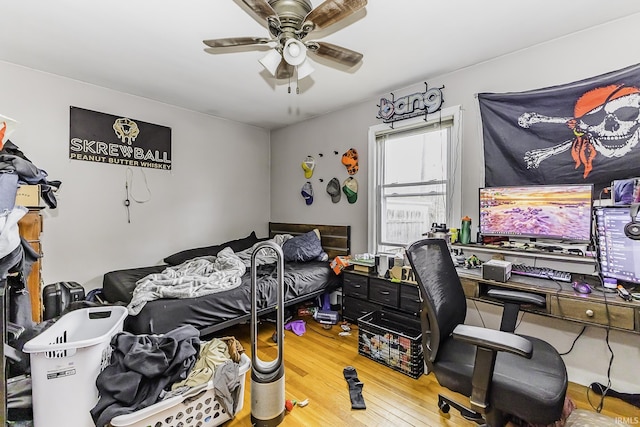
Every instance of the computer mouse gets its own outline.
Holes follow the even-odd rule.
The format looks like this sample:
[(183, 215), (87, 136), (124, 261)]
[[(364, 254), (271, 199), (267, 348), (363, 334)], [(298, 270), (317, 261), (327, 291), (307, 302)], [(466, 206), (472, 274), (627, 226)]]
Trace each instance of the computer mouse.
[(582, 282), (573, 282), (572, 284), (572, 288), (577, 292), (583, 294), (588, 294), (592, 292), (592, 290), (589, 284)]

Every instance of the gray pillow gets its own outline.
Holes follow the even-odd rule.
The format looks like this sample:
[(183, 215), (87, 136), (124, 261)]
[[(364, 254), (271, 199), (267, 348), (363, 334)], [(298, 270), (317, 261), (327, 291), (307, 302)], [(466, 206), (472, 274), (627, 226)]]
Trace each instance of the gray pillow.
[(323, 249), (319, 238), (315, 231), (310, 231), (304, 234), (296, 236), (284, 242), (282, 248), (285, 261), (304, 262), (314, 260), (318, 258), (323, 253)]

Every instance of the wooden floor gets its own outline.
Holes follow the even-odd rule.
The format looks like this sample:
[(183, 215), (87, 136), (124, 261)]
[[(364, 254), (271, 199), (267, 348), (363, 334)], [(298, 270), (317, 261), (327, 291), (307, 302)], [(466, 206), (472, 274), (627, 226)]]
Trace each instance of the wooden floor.
[[(305, 335), (299, 336), (290, 331), (285, 332), (284, 347), (286, 398), (301, 401), (309, 398), (308, 406), (296, 408), (285, 416), (281, 426), (449, 426), (475, 426), (476, 424), (462, 419), (454, 409), (446, 416), (442, 416), (437, 407), (437, 394), (441, 393), (468, 405), (468, 400), (440, 387), (431, 373), (416, 380), (358, 354), (358, 327), (352, 325), (351, 335), (344, 337), (337, 335), (341, 330), (338, 325), (327, 331), (312, 319), (307, 318)], [(343, 369), (346, 365), (355, 367), (359, 378), (364, 384), (363, 395), (367, 408), (363, 410), (351, 410), (347, 384), (343, 376)], [(265, 361), (273, 360), (277, 352), (277, 345), (270, 339), (275, 327), (271, 324), (265, 323), (260, 326), (259, 333), (258, 356)], [(607, 397), (601, 413), (613, 417), (640, 417), (640, 409), (618, 399)], [(235, 419), (226, 423), (227, 427), (250, 426), (250, 371), (245, 378), (244, 406)], [(241, 341), (250, 356), (250, 325), (239, 325), (223, 331), (217, 336), (232, 335)], [(570, 383), (569, 395), (579, 408), (593, 410), (587, 399), (587, 388)], [(594, 406), (599, 403), (599, 397), (590, 393)]]

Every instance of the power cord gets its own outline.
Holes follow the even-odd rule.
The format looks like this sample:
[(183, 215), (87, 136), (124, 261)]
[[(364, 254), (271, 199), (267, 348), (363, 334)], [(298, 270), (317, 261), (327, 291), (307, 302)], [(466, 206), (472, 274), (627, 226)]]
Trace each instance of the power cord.
[[(563, 311), (560, 298), (559, 297), (560, 292), (563, 290), (562, 284), (553, 278), (549, 276), (550, 280), (551, 278), (557, 286), (558, 289), (556, 290), (555, 295), (559, 313), (561, 318), (565, 318)], [(583, 326), (581, 330), (576, 337), (572, 343), (568, 351), (558, 354), (562, 356), (569, 354), (573, 349), (579, 338), (582, 336), (586, 329), (586, 326)]]
[[(610, 187), (605, 187), (601, 189), (599, 193), (598, 200), (600, 203), (601, 206), (602, 204), (602, 203), (603, 197), (602, 199), (603, 194), (611, 194), (612, 190), (612, 188)], [(612, 197), (611, 195), (610, 198)]]
[[(596, 273), (600, 279), (600, 285), (598, 291), (601, 292), (604, 300), (605, 309), (607, 321), (605, 341), (610, 355), (607, 371), (607, 385), (603, 388), (601, 384), (597, 383), (592, 383), (587, 390), (587, 400), (594, 410), (599, 413), (602, 411), (604, 404), (604, 400), (611, 386), (611, 369), (614, 358), (614, 353), (610, 345), (609, 339), (609, 335), (611, 324), (611, 317), (607, 299), (608, 289), (604, 285), (602, 277), (602, 272), (599, 257), (596, 255), (595, 262)], [(595, 407), (591, 401), (590, 391), (597, 389), (599, 394), (601, 395), (600, 400), (597, 406)], [(599, 253), (599, 242), (597, 237), (593, 235), (593, 239), (592, 243), (597, 253)], [(594, 209), (593, 214), (593, 221), (596, 221)]]
[(561, 318), (563, 319), (565, 318), (562, 307), (560, 298), (559, 297), (560, 292), (563, 290), (562, 284), (560, 283), (554, 278), (549, 275), (548, 274), (548, 278), (552, 280), (556, 284), (557, 288), (556, 292), (555, 293), (556, 302), (558, 307), (558, 311)]
[(133, 194), (133, 170), (129, 166), (126, 170), (125, 179), (125, 196), (124, 205), (126, 209), (127, 213), (127, 222), (131, 224), (130, 212), (130, 208), (131, 202), (130, 198), (137, 203), (144, 203), (148, 202), (151, 198), (151, 192), (147, 180), (146, 176), (143, 170), (141, 171), (148, 196), (145, 200), (137, 200)]
[[(611, 371), (612, 363), (614, 358), (614, 354), (609, 342), (609, 327), (606, 330), (606, 339), (605, 339), (610, 355), (609, 363), (607, 371), (607, 384), (602, 390), (602, 385), (598, 383), (592, 383), (587, 390), (587, 399), (589, 403), (594, 410), (599, 413), (602, 411), (604, 404), (604, 400), (611, 387)], [(600, 400), (597, 406), (594, 406), (591, 400), (590, 391), (593, 391), (595, 389), (599, 389), (596, 393), (601, 395)]]
[(477, 312), (481, 322), (483, 328), (486, 328), (486, 326), (482, 316), (478, 307), (475, 300), (471, 300)]
[(581, 336), (582, 336), (586, 329), (586, 326), (583, 326), (581, 330), (573, 341), (568, 351), (561, 353), (558, 354), (561, 356), (563, 356), (569, 354), (573, 349), (576, 343)]
[(522, 322), (525, 314), (527, 313), (525, 312), (523, 310), (519, 320), (516, 324), (514, 328), (514, 332), (516, 331)]

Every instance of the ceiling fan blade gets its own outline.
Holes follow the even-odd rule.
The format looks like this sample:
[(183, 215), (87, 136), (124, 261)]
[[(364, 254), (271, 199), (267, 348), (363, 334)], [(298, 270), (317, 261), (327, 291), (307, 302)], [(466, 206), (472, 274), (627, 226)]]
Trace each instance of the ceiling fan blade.
[(332, 60), (351, 67), (355, 66), (362, 60), (363, 56), (361, 53), (336, 45), (324, 42), (314, 42), (307, 42), (306, 44), (310, 52), (327, 59)]
[(275, 78), (279, 80), (282, 79), (287, 79), (292, 77), (294, 73), (295, 69), (292, 65), (288, 64), (283, 58), (280, 63), (277, 69), (275, 74)]
[(265, 38), (251, 37), (233, 37), (231, 38), (226, 38), (206, 40), (203, 41), (204, 44), (212, 48), (222, 48), (239, 46), (256, 45), (267, 44), (270, 40)]
[(253, 12), (261, 18), (266, 20), (270, 17), (276, 17), (277, 19), (277, 14), (271, 6), (266, 0), (243, 0), (243, 3), (247, 5)]
[(361, 9), (367, 4), (367, 0), (326, 0), (315, 8), (305, 17), (304, 22), (305, 26), (311, 24), (315, 30), (327, 27), (351, 15)]

